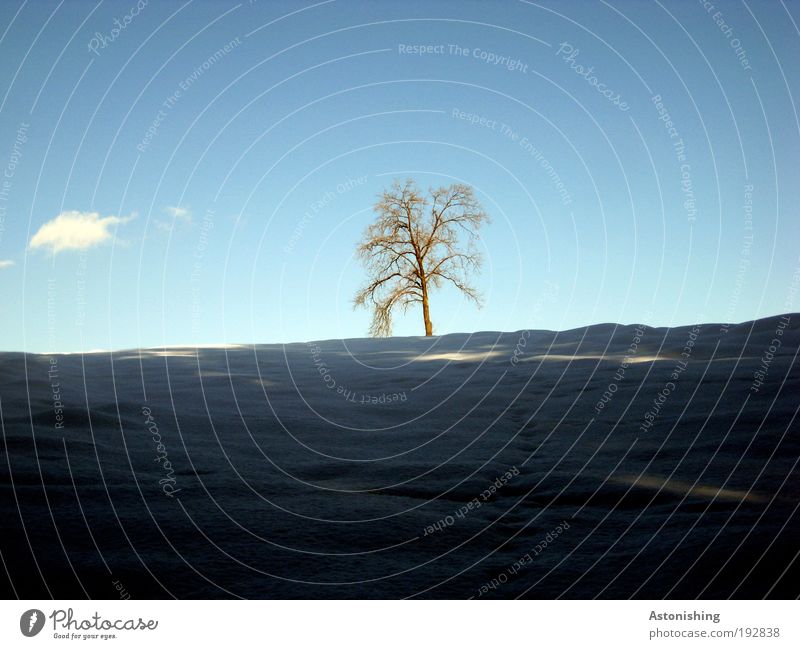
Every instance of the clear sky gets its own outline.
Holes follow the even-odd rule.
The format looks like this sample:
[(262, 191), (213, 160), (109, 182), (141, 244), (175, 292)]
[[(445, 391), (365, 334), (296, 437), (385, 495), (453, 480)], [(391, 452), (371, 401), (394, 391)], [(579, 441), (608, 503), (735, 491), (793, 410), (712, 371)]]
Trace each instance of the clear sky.
[[(446, 289), (430, 299), (435, 333), (487, 330), (564, 329), (601, 322), (677, 325), (700, 321), (735, 322), (796, 310), (800, 190), (800, 124), (797, 111), (800, 5), (788, 2), (443, 2), (255, 2), (122, 0), (97, 3), (39, 1), (0, 3), (0, 321), (1, 349), (30, 351), (111, 349), (179, 344), (278, 342), (365, 336), (371, 314), (351, 309), (352, 296), (365, 276), (352, 255), (379, 192), (395, 178), (413, 177), (424, 187), (460, 182), (471, 184), (494, 221), (481, 234), (486, 266), (476, 282), (487, 302), (481, 311)], [(397, 317), (395, 335), (421, 335), (422, 314)]]

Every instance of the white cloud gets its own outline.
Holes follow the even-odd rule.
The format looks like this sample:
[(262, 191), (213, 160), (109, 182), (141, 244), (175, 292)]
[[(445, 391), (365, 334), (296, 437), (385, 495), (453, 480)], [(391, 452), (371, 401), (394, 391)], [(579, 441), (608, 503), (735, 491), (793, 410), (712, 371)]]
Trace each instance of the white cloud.
[(110, 231), (111, 227), (128, 222), (133, 217), (124, 217), (112, 216), (102, 217), (96, 212), (81, 212), (72, 210), (63, 212), (55, 218), (41, 226), (31, 239), (29, 246), (33, 249), (43, 248), (51, 250), (54, 254), (64, 250), (84, 250), (110, 241), (113, 237)]
[(171, 216), (176, 219), (185, 220), (183, 221), (191, 222), (191, 213), (189, 209), (180, 207), (167, 206), (164, 211)]
[(173, 226), (170, 222), (155, 219), (154, 222), (155, 227), (159, 230), (165, 232), (169, 233), (173, 230)]
[(156, 228), (165, 232), (171, 232), (173, 229), (175, 224), (180, 221), (190, 225), (192, 224), (192, 216), (190, 210), (186, 208), (174, 206), (166, 206), (163, 211), (172, 217), (172, 221), (167, 221), (156, 219), (154, 219), (154, 224)]
[(9, 267), (13, 266), (15, 262), (11, 260), (0, 260), (0, 269), (8, 268)]

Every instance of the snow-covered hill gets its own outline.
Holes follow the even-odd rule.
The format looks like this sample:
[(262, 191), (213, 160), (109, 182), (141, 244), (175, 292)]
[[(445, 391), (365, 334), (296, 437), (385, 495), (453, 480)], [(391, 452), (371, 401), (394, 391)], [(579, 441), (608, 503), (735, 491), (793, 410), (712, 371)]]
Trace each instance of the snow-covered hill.
[(798, 436), (798, 313), (727, 327), (716, 324), (665, 329), (604, 324), (571, 331), (486, 332), (423, 338), (333, 340), (307, 344), (150, 349), (80, 355), (0, 354), (1, 476), (3, 596), (118, 598), (120, 584), (131, 597), (414, 597), (797, 597), (800, 593), (797, 563), (800, 440)]

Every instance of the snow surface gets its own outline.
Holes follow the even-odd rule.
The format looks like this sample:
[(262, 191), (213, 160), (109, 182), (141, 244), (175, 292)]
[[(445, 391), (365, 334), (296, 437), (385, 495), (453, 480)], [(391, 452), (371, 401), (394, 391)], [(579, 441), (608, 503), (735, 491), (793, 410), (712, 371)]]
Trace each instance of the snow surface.
[[(798, 501), (798, 314), (724, 327), (718, 324), (647, 330), (632, 354), (637, 326), (604, 324), (570, 331), (488, 332), (419, 338), (332, 340), (309, 344), (146, 349), (83, 355), (0, 354), (2, 569), (3, 596), (118, 598), (117, 581), (131, 597), (365, 597), (585, 598), (798, 597)], [(781, 341), (757, 392), (752, 382), (775, 338)], [(641, 429), (646, 414), (666, 389), (653, 426)], [(671, 379), (682, 358), (689, 344), (689, 363)]]

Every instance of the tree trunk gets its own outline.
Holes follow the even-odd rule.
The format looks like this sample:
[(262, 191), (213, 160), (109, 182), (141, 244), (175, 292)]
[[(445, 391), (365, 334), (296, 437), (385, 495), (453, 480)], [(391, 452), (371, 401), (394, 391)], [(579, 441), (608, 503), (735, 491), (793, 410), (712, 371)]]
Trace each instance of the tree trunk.
[(429, 314), (429, 307), (428, 298), (427, 287), (425, 283), (423, 283), (422, 295), (422, 305), (423, 315), (425, 330), (425, 336), (432, 336), (432, 325)]
[[(415, 255), (417, 267), (417, 273), (422, 294), (422, 305), (425, 333), (426, 337), (432, 336), (432, 324), (430, 320), (428, 295), (427, 286), (427, 280), (422, 256), (418, 245), (413, 239), (412, 233), (412, 243)], [(412, 228), (410, 214), (409, 217), (409, 232), (413, 232)]]

